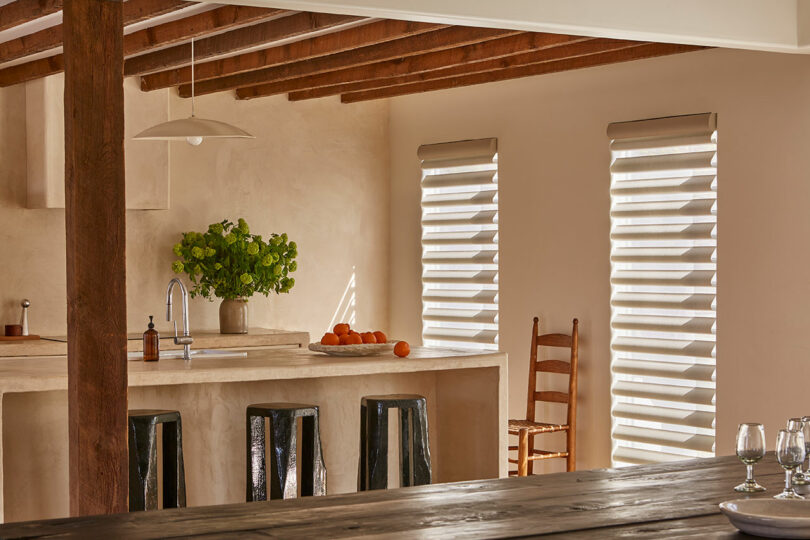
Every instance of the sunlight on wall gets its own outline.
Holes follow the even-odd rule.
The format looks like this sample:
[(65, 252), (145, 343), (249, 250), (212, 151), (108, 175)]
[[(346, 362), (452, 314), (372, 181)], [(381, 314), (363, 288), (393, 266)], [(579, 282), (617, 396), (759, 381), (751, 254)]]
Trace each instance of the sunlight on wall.
[(336, 323), (347, 323), (351, 325), (355, 325), (356, 319), (356, 267), (353, 266), (351, 275), (329, 325), (330, 330)]

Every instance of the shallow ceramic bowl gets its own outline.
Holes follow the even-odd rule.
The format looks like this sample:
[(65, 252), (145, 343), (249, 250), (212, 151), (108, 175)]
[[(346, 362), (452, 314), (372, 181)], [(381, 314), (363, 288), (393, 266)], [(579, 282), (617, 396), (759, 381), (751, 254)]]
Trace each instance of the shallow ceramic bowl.
[(389, 341), (385, 343), (375, 344), (341, 345), (323, 345), (319, 343), (310, 343), (308, 348), (313, 351), (327, 354), (327, 355), (344, 357), (365, 356), (374, 356), (392, 352), (397, 341)]
[(770, 498), (759, 498), (755, 499), (741, 499), (724, 502), (720, 504), (720, 509), (735, 527), (748, 534), (772, 538), (810, 539), (810, 500), (778, 500)]

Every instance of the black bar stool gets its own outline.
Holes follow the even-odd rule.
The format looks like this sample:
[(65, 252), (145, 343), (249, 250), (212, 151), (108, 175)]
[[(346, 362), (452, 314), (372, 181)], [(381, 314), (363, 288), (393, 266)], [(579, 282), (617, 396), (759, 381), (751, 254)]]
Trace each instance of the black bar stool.
[(297, 448), (297, 419), (302, 418), (301, 496), (326, 495), (326, 468), (323, 460), (319, 429), (319, 408), (314, 405), (287, 403), (265, 403), (249, 405), (246, 411), (247, 454), (246, 465), (246, 502), (267, 500), (267, 483), (265, 437), (265, 418), (269, 418), (272, 453), (270, 483), (270, 499), (285, 499), (297, 497), (296, 458)]
[(128, 414), (129, 466), (129, 511), (158, 510), (158, 497), (157, 474), (158, 465), (157, 452), (157, 424), (162, 424), (163, 434), (162, 444), (163, 460), (163, 508), (186, 507), (186, 500), (182, 438), (182, 429), (180, 412), (171, 410), (129, 410)]
[(358, 491), (386, 489), (388, 478), (388, 409), (395, 408), (400, 409), (400, 475), (402, 487), (431, 484), (431, 466), (428, 433), (428, 422), (425, 397), (419, 395), (396, 394), (362, 397), (361, 406), (360, 460), (358, 475)]

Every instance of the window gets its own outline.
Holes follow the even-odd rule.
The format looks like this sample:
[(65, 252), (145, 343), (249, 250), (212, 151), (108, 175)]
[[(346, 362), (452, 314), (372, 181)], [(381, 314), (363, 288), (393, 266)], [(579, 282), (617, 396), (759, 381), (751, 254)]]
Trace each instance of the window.
[(715, 429), (715, 335), (716, 320), (717, 148), (716, 115), (703, 114), (612, 124), (608, 127), (611, 153), (611, 283), (612, 416), (613, 462), (615, 466), (671, 461), (714, 455)]
[(422, 169), (422, 278), (423, 286), (422, 339), (426, 346), (452, 346), (495, 351), (498, 347), (498, 195), (497, 139), (482, 139), (421, 146), (418, 151)]

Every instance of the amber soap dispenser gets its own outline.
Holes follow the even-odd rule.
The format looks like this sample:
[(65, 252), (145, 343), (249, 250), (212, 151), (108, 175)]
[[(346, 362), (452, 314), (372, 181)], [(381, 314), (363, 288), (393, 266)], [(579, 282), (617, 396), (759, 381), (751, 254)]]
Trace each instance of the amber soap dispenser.
[(148, 329), (143, 334), (143, 355), (144, 361), (159, 361), (159, 350), (160, 346), (159, 339), (160, 339), (158, 331), (154, 329), (153, 316), (149, 315), (150, 322), (148, 324)]

